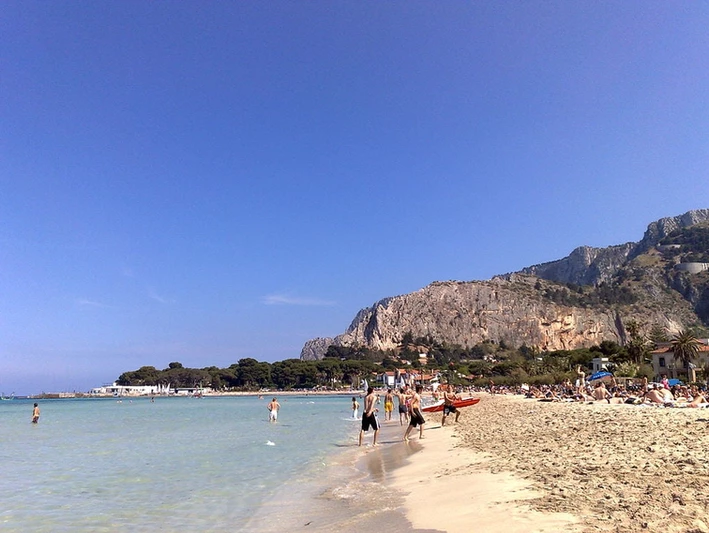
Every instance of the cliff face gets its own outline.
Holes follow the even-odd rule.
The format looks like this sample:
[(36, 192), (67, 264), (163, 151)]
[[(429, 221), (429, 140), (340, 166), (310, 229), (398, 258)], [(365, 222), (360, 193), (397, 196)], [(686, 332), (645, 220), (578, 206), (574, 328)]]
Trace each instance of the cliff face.
[(526, 345), (552, 349), (568, 349), (578, 346), (591, 346), (606, 338), (620, 339), (615, 313), (609, 309), (591, 311), (558, 306), (540, 297), (534, 289), (535, 278), (518, 276), (499, 278), (485, 282), (436, 282), (414, 293), (393, 298), (378, 303), (364, 312), (337, 341), (345, 345), (365, 345), (381, 349), (391, 349), (397, 346), (404, 332), (411, 331), (417, 336), (429, 335), (436, 339), (444, 339), (450, 343), (471, 346), (488, 339), (502, 340), (514, 346)]
[(578, 285), (597, 285), (604, 282), (608, 282), (627, 261), (636, 246), (633, 242), (622, 245), (612, 246), (605, 248), (595, 248), (584, 246), (577, 248), (566, 258), (559, 260), (525, 268), (522, 273), (534, 275), (544, 279), (565, 283), (572, 283)]
[[(512, 346), (534, 346), (547, 350), (571, 349), (596, 345), (605, 340), (612, 340), (622, 344), (626, 339), (625, 323), (630, 319), (650, 325), (659, 325), (674, 330), (699, 321), (690, 303), (669, 286), (662, 269), (648, 266), (638, 257), (652, 248), (672, 231), (709, 220), (709, 209), (689, 212), (682, 216), (662, 219), (649, 225), (642, 241), (603, 248), (578, 247), (565, 259), (525, 268), (523, 272), (496, 277), (488, 281), (460, 282), (436, 282), (414, 293), (384, 299), (359, 312), (345, 333), (333, 338), (311, 340), (306, 343), (301, 354), (302, 359), (320, 359), (331, 344), (346, 346), (365, 346), (384, 350), (396, 348), (407, 331), (416, 336), (430, 336), (437, 340), (469, 347), (486, 340), (503, 341)], [(572, 283), (576, 285), (597, 286), (603, 283), (619, 283), (617, 277), (625, 269), (625, 275), (639, 280), (633, 289), (636, 300), (633, 304), (617, 305), (567, 306), (559, 304), (544, 296), (552, 289), (558, 289), (560, 284)]]

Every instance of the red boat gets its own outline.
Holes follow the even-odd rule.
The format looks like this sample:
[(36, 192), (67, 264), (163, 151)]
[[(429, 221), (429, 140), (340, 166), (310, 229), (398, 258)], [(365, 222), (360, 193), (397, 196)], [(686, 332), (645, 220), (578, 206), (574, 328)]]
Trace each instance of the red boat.
[[(459, 408), (471, 406), (476, 404), (481, 400), (478, 398), (467, 398), (465, 399), (457, 400), (453, 402), (453, 407)], [(444, 400), (439, 401), (430, 405), (422, 407), (422, 412), (442, 412), (444, 409)]]

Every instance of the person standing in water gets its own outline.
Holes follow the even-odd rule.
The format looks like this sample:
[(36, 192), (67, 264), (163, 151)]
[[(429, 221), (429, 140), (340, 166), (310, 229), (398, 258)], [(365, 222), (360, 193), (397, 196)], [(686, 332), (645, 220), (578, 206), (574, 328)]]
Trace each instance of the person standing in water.
[(398, 408), (400, 424), (403, 426), (405, 421), (408, 425), (409, 412), (409, 408), (407, 404), (407, 395), (403, 387), (397, 392), (396, 396), (398, 400)]
[(379, 428), (378, 420), (376, 418), (376, 413), (378, 410), (376, 407), (377, 396), (374, 392), (373, 388), (369, 386), (364, 401), (364, 409), (362, 417), (362, 423), (361, 430), (359, 434), (359, 446), (361, 446), (364, 434), (370, 427), (374, 429), (373, 446), (376, 445)]
[(392, 414), (394, 407), (394, 397), (392, 393), (392, 389), (389, 387), (385, 396), (384, 409), (385, 407), (385, 420), (392, 421)]
[(356, 398), (357, 397), (352, 397), (352, 417), (353, 419), (357, 419), (359, 415), (359, 404)]
[(271, 400), (267, 406), (269, 413), (269, 422), (277, 422), (278, 412), (280, 408), (280, 405), (275, 397)]
[(40, 416), (40, 410), (38, 406), (38, 403), (34, 403), (32, 418), (32, 423), (37, 424), (39, 420)]

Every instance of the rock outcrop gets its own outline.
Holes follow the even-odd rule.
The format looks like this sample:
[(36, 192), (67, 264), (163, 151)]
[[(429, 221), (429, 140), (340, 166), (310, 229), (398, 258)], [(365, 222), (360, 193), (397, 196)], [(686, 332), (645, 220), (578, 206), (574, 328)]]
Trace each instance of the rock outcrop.
[(709, 221), (709, 209), (702, 209), (688, 212), (680, 216), (663, 218), (648, 225), (642, 240), (637, 243), (629, 243), (601, 248), (583, 246), (575, 249), (566, 258), (525, 268), (520, 272), (560, 283), (571, 283), (579, 285), (596, 285), (610, 281), (629, 260), (649, 250), (674, 231), (701, 223)]
[(430, 336), (436, 339), (444, 339), (449, 343), (471, 346), (486, 340), (504, 341), (513, 346), (538, 346), (544, 349), (570, 349), (581, 345), (590, 346), (610, 337), (618, 341), (624, 333), (618, 329), (616, 314), (611, 309), (590, 310), (559, 306), (541, 297), (534, 288), (536, 278), (516, 275), (506, 278), (500, 277), (484, 282), (436, 282), (414, 293), (387, 299), (361, 312), (345, 333), (335, 339), (342, 345), (364, 345), (384, 350), (396, 348), (404, 332), (410, 331), (416, 336)]
[(326, 353), (328, 348), (335, 343), (335, 339), (328, 337), (322, 338), (318, 337), (307, 341), (301, 351), (300, 359), (307, 361), (322, 359), (323, 355)]
[(626, 262), (636, 247), (635, 243), (627, 243), (623, 245), (612, 246), (605, 248), (596, 248), (585, 246), (574, 249), (569, 256), (563, 259), (525, 268), (522, 273), (534, 275), (541, 278), (562, 283), (572, 283), (578, 285), (596, 285), (609, 281)]
[(359, 312), (345, 333), (332, 338), (318, 338), (307, 342), (301, 353), (301, 359), (320, 359), (330, 345), (367, 347), (384, 350), (395, 349), (405, 333), (410, 332), (416, 337), (430, 336), (438, 341), (470, 347), (487, 340), (502, 341), (513, 346), (534, 346), (544, 350), (559, 350), (593, 346), (607, 339), (623, 344), (627, 336), (624, 324), (629, 320), (676, 329), (683, 325), (700, 322), (690, 302), (669, 286), (661, 270), (651, 269), (640, 284), (640, 302), (622, 305), (599, 304), (582, 306), (561, 305), (546, 296), (550, 290), (559, 290), (560, 284), (591, 286), (612, 283), (623, 268), (637, 277), (646, 267), (636, 265), (633, 259), (652, 248), (673, 231), (709, 220), (709, 209), (688, 212), (678, 217), (665, 218), (650, 224), (641, 241), (603, 248), (579, 247), (564, 259), (525, 268), (521, 272), (499, 276), (487, 281), (437, 282), (411, 294), (386, 298)]

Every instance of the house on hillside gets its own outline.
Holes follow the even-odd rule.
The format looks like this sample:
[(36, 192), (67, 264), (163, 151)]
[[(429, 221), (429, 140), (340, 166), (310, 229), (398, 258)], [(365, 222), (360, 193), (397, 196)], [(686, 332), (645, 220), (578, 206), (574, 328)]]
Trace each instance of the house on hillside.
[(658, 380), (664, 375), (672, 379), (676, 378), (681, 375), (686, 376), (689, 381), (696, 381), (696, 372), (702, 373), (705, 381), (709, 379), (709, 376), (704, 369), (709, 368), (709, 339), (698, 339), (701, 343), (697, 356), (691, 364), (687, 365), (683, 362), (675, 359), (673, 349), (671, 343), (663, 343), (656, 349), (651, 352), (653, 369), (655, 375), (655, 379)]

